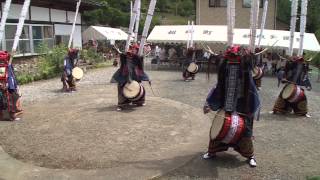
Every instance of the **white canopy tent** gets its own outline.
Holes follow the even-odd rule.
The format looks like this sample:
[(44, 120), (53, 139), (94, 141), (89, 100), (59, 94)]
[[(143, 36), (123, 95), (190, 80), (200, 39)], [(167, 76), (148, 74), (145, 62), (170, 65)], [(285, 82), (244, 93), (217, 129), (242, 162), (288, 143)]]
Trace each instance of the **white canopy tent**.
[(119, 40), (127, 40), (128, 34), (123, 31), (120, 29), (113, 28), (107, 27), (95, 26), (91, 26), (82, 33), (83, 39), (84, 42), (88, 42), (90, 40), (108, 40), (112, 41)]
[[(187, 43), (188, 37), (188, 26), (184, 25), (180, 25), (176, 26), (157, 26), (153, 29), (148, 38), (148, 42), (159, 43)], [(227, 26), (201, 25), (195, 25), (194, 28), (194, 42), (219, 43), (227, 44)], [(289, 41), (290, 33), (289, 31), (275, 30), (269, 30), (265, 29), (263, 33), (263, 37), (261, 41), (261, 46), (271, 46), (275, 43), (274, 47), (283, 48), (289, 48)], [(234, 29), (234, 44), (243, 45), (249, 45), (249, 39), (250, 29)], [(313, 33), (305, 33), (304, 38), (304, 50), (315, 51), (320, 51), (320, 46), (318, 41)], [(298, 31), (295, 34), (294, 48), (297, 49), (299, 48), (300, 35)], [(257, 33), (258, 37), (260, 32), (258, 28)]]

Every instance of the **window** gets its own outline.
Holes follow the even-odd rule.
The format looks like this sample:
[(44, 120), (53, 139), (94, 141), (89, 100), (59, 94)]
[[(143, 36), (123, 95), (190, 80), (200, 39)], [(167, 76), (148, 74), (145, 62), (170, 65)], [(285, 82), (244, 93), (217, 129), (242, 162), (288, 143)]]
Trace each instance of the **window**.
[(50, 49), (53, 48), (54, 43), (53, 34), (53, 27), (51, 26), (32, 26), (32, 30), (33, 42), (34, 52), (39, 53), (41, 45), (45, 45), (46, 46)]
[[(35, 53), (39, 53), (39, 47), (41, 44), (45, 44), (49, 48), (53, 48), (54, 44), (53, 30), (53, 26), (47, 25), (24, 25), (17, 49), (17, 54)], [(5, 26), (5, 40), (3, 46), (7, 51), (11, 51), (13, 44), (17, 26), (16, 24), (10, 24)]]
[(68, 45), (70, 37), (69, 35), (56, 35), (55, 38), (56, 45), (62, 45), (60, 44)]
[(209, 7), (227, 7), (227, 0), (209, 0)]
[[(31, 52), (30, 43), (29, 30), (29, 26), (27, 25), (26, 24), (23, 28), (20, 38), (20, 40), (17, 49), (17, 53), (20, 54), (30, 53)], [(7, 51), (11, 51), (13, 44), (16, 31), (17, 26), (15, 25), (7, 25), (5, 28), (5, 46)]]
[[(246, 8), (251, 8), (251, 4), (252, 0), (243, 0), (243, 7)], [(263, 8), (264, 2), (264, 0), (260, 0), (260, 2), (259, 7), (262, 8)]]

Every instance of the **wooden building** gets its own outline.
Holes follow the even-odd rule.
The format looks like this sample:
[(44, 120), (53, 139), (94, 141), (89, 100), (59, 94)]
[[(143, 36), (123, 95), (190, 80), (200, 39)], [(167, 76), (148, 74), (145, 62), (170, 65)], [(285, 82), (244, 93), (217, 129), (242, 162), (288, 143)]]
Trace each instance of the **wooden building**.
[[(25, 23), (18, 49), (17, 48), (18, 54), (24, 56), (38, 54), (40, 44), (46, 44), (50, 49), (56, 44), (64, 43), (67, 44), (69, 39), (75, 14), (77, 0), (32, 0), (30, 6), (28, 14)], [(11, 50), (16, 29), (23, 3), (23, 0), (12, 0), (12, 1), (5, 29), (3, 41), (1, 43), (2, 49), (10, 51)], [(82, 12), (93, 9), (102, 4), (100, 4), (91, 0), (82, 0), (82, 1), (77, 19), (73, 42), (73, 47), (82, 48), (82, 39), (81, 35), (82, 29)], [(4, 5), (4, 0), (0, 0), (1, 10), (2, 12)]]
[[(201, 25), (227, 25), (227, 0), (196, 0), (196, 24)], [(235, 28), (250, 28), (250, 18), (251, 0), (235, 0), (236, 4), (236, 21)], [(269, 0), (268, 10), (266, 24), (266, 29), (277, 29), (277, 21), (276, 17), (277, 13), (277, 0)], [(264, 4), (264, 0), (260, 0), (260, 5), (259, 18), (261, 19)]]

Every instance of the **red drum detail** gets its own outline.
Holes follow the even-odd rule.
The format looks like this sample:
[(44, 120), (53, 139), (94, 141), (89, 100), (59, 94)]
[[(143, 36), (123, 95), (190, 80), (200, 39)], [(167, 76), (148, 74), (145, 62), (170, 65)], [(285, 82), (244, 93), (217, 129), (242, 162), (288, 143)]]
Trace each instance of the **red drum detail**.
[(210, 131), (210, 138), (214, 140), (218, 140), (224, 143), (229, 144), (233, 144), (238, 142), (242, 135), (245, 130), (245, 127), (244, 118), (240, 116), (237, 114), (230, 114), (226, 113), (222, 110), (220, 110), (215, 117), (212, 123), (212, 125)]
[(282, 98), (292, 103), (297, 102), (303, 98), (305, 96), (304, 91), (302, 88), (294, 84), (287, 84), (284, 88), (282, 94)]

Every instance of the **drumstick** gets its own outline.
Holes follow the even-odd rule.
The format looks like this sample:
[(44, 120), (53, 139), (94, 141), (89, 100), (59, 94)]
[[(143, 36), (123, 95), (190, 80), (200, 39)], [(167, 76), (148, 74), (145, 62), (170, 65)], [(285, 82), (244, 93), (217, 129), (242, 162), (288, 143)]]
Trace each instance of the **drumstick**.
[(154, 96), (156, 96), (154, 92), (150, 81), (148, 82), (150, 83), (148, 83)]

